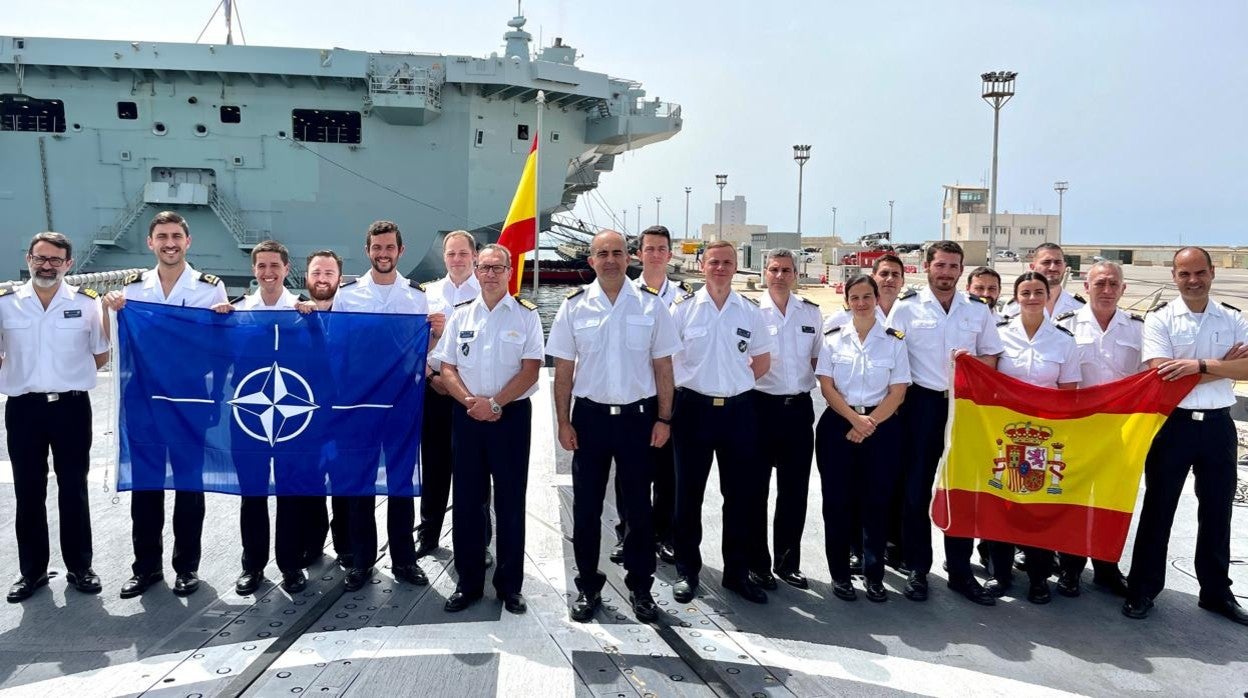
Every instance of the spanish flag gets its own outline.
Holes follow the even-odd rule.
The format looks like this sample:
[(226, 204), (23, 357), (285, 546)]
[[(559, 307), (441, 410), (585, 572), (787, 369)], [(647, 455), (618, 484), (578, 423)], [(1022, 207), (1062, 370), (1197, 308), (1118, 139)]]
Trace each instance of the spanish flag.
[(1122, 553), (1138, 493), (1139, 481), (1151, 442), (1169, 414), (1199, 380), (1197, 376), (1166, 383), (1153, 370), (1100, 386), (1070, 391), (1036, 387), (1001, 374), (967, 355), (956, 359), (952, 409), (932, 513), (933, 521), (950, 536), (981, 538), (1061, 551), (1116, 562)]
[(517, 295), (520, 291), (526, 253), (532, 250), (536, 251), (537, 205), (536, 174), (538, 139), (535, 135), (520, 178), (518, 186), (505, 221), (498, 243), (510, 251), (513, 262), (513, 272), (510, 289), (511, 295)]

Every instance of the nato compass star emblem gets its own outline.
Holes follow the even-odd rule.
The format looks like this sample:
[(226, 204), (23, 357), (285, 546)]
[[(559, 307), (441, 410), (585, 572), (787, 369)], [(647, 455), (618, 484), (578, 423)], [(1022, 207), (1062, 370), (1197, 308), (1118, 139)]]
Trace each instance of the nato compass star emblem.
[(234, 420), (245, 433), (255, 439), (268, 442), (270, 446), (296, 438), (305, 430), (311, 421), (312, 413), (319, 408), (309, 385), (305, 379), (297, 373), (274, 362), (272, 366), (258, 369), (245, 376), (237, 385), (234, 396), (228, 403), (232, 406)]

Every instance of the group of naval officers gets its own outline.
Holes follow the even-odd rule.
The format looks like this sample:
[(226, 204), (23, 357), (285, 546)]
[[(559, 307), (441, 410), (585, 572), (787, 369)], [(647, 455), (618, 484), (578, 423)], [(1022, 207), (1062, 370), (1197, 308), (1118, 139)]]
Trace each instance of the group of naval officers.
[[(455, 230), (441, 241), (447, 276), (426, 284), (411, 283), (396, 270), (405, 247), (397, 224), (378, 220), (364, 234), (370, 269), (353, 281), (341, 283), (342, 257), (327, 249), (307, 256), (306, 297), (285, 288), (290, 253), (274, 240), (251, 250), (257, 290), (231, 303), (220, 280), (189, 267), (190, 229), (179, 214), (164, 211), (150, 221), (147, 241), (157, 264), (105, 296), (61, 281), (73, 264), (72, 244), (59, 232), (34, 235), (26, 257), (31, 280), (0, 295), (0, 382), (14, 482), (20, 576), (6, 598), (19, 603), (50, 582), (46, 490), (49, 452), (59, 488), (60, 541), (67, 585), (85, 594), (102, 591), (93, 563), (86, 479), (92, 435), (89, 392), (109, 355), (109, 310), (123, 313), (128, 299), (230, 311), (361, 312), (426, 314), (431, 328), (422, 432), (420, 523), (412, 497), (387, 497), (386, 522), (393, 576), (404, 583), (429, 584), (417, 560), (438, 548), (453, 486), (452, 543), (458, 582), (444, 609), (459, 612), (483, 598), (488, 567), (495, 595), (511, 613), (523, 613), (525, 517), (533, 396), (545, 355), (554, 359), (553, 395), (559, 445), (572, 454), (573, 532), (577, 595), (568, 609), (572, 621), (590, 622), (603, 604), (602, 517), (614, 463), (614, 504), (620, 518), (609, 558), (624, 567), (629, 606), (643, 623), (659, 617), (652, 589), (658, 559), (675, 565), (674, 599), (687, 604), (702, 592), (703, 496), (715, 464), (722, 497), (722, 587), (760, 605), (781, 585), (809, 589), (800, 561), (812, 462), (819, 468), (826, 553), (834, 597), (856, 601), (855, 576), (869, 601), (886, 602), (885, 566), (904, 575), (903, 597), (926, 602), (933, 559), (929, 506), (947, 420), (953, 356), (965, 353), (1019, 380), (1045, 387), (1078, 390), (1156, 368), (1164, 380), (1201, 376), (1155, 438), (1145, 464), (1145, 494), (1128, 577), (1111, 561), (1093, 561), (1093, 582), (1124, 597), (1123, 615), (1145, 619), (1164, 586), (1168, 540), (1185, 479), (1193, 471), (1200, 503), (1195, 558), (1201, 607), (1245, 625), (1248, 617), (1229, 589), (1230, 535), (1236, 456), (1232, 380), (1248, 378), (1248, 320), (1235, 308), (1209, 299), (1215, 269), (1205, 249), (1185, 246), (1174, 255), (1172, 275), (1180, 296), (1140, 317), (1118, 309), (1126, 284), (1117, 262), (1097, 262), (1085, 276), (1086, 299), (1063, 290), (1066, 260), (1057, 244), (1041, 244), (999, 316), (1002, 277), (990, 267), (973, 269), (962, 291), (963, 250), (951, 240), (932, 243), (924, 253), (925, 288), (906, 290), (902, 259), (888, 253), (844, 285), (845, 308), (828, 315), (796, 293), (798, 269), (793, 252), (772, 249), (764, 260), (765, 293), (755, 300), (732, 289), (738, 256), (730, 242), (709, 242), (700, 258), (705, 284), (699, 291), (667, 278), (672, 236), (662, 225), (649, 228), (638, 238), (643, 274), (630, 281), (628, 240), (609, 229), (592, 238), (589, 260), (597, 278), (564, 299), (545, 342), (535, 304), (508, 293), (514, 269), (509, 251)], [(374, 496), (342, 496), (323, 496), (277, 496), (273, 555), (287, 593), (302, 592), (329, 536), (348, 590), (358, 590), (374, 576), (378, 550)], [(974, 540), (943, 537), (948, 588), (979, 605), (1014, 593), (1014, 568), (1027, 571), (1026, 600), (1048, 604), (1053, 573), (1060, 595), (1078, 597), (1086, 559), (984, 540), (978, 552), (989, 579), (981, 584), (972, 568)], [(132, 492), (133, 575), (120, 587), (123, 599), (138, 596), (163, 580), (164, 490)], [(205, 495), (191, 487), (174, 487), (172, 593), (188, 596), (198, 590)], [(240, 497), (241, 570), (235, 591), (246, 596), (262, 588), (270, 547), (269, 497)], [(817, 420), (812, 394), (817, 386), (827, 406)], [(192, 462), (203, 454), (169, 451), (168, 459)], [(774, 519), (767, 517), (773, 469), (776, 489)]]

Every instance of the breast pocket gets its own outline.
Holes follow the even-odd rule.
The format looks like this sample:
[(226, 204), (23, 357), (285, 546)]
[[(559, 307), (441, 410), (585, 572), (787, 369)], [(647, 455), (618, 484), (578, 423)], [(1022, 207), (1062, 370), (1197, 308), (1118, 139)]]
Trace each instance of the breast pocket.
[(972, 320), (967, 318), (962, 318), (958, 320), (956, 336), (957, 348), (966, 349), (974, 354), (981, 326)]
[(638, 315), (627, 317), (625, 343), (628, 350), (646, 350), (650, 347), (655, 319), (649, 316)]
[(1114, 344), (1114, 355), (1112, 359), (1119, 371), (1125, 373), (1134, 373), (1139, 369), (1142, 349), (1140, 343), (1123, 340), (1116, 340)]
[(461, 331), (459, 337), (456, 338), (456, 355), (453, 360), (454, 365), (470, 368), (479, 365), (479, 356), (482, 352), (483, 343), (479, 341), (479, 332), (475, 331)]
[(508, 366), (519, 366), (524, 350), (525, 334), (517, 330), (506, 330), (500, 334), (498, 344), (502, 355), (503, 365)]
[(704, 357), (710, 347), (710, 340), (709, 329), (705, 326), (694, 326), (686, 328), (682, 336), (683, 346), (684, 352), (688, 355), (699, 357)]
[(600, 347), (601, 319), (596, 317), (576, 319), (573, 323), (573, 330), (574, 338), (578, 352), (596, 352)]
[(72, 353), (80, 353), (86, 351), (90, 331), (84, 318), (64, 318), (55, 320), (54, 327), (54, 346), (57, 351)]

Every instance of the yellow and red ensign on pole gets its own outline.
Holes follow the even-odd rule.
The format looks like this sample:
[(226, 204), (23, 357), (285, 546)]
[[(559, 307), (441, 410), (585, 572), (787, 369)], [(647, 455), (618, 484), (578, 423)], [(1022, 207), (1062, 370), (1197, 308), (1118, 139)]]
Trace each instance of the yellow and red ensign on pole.
[(1200, 379), (1196, 376), (1166, 383), (1152, 370), (1108, 384), (1070, 391), (1037, 387), (1001, 374), (970, 356), (959, 356), (955, 363), (954, 388), (945, 450), (932, 507), (932, 519), (949, 536), (981, 538), (1060, 551), (1115, 562), (1121, 557), (1137, 497), (1140, 477), (1153, 439), (1170, 413)]
[[(537, 189), (536, 185), (538, 136), (535, 135), (520, 178), (516, 192), (508, 212), (498, 243), (511, 251), (513, 271), (509, 290), (512, 296), (517, 295), (520, 291), (526, 255), (531, 249), (536, 253), (537, 206)], [(537, 264), (536, 254), (533, 264)]]

